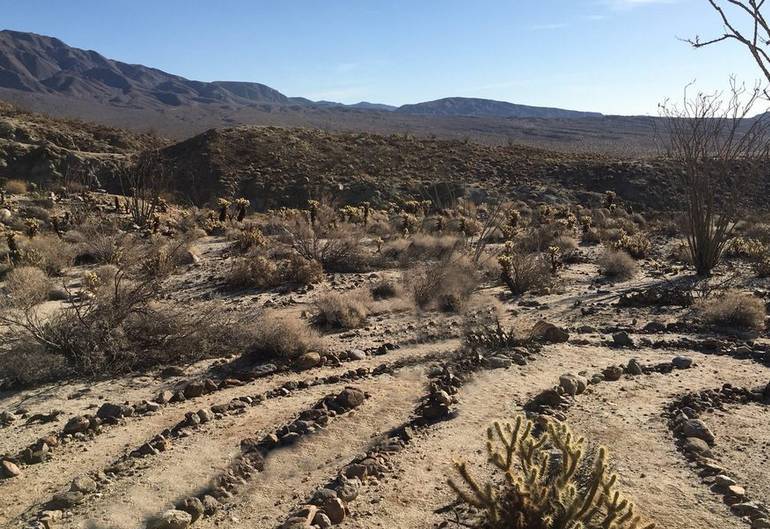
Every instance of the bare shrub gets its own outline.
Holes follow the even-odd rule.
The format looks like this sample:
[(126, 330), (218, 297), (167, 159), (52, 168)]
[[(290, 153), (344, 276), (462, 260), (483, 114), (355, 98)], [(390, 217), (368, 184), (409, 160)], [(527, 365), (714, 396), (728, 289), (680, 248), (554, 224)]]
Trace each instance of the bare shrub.
[(413, 295), (415, 302), (421, 309), (435, 308), (447, 312), (458, 312), (462, 310), (479, 282), (475, 267), (468, 258), (461, 256), (455, 256), (418, 268), (407, 275), (406, 280), (407, 285)]
[(598, 262), (600, 269), (600, 273), (605, 276), (618, 279), (628, 279), (632, 277), (636, 274), (638, 267), (636, 262), (629, 254), (624, 251), (620, 251), (611, 249), (607, 249), (599, 258)]
[(355, 272), (364, 271), (369, 268), (369, 257), (363, 252), (362, 235), (356, 226), (342, 225), (325, 230), (316, 227), (301, 216), (296, 218), (294, 222), (289, 225), (292, 246), (297, 253), (307, 260), (319, 262), (326, 272)]
[(747, 120), (763, 93), (759, 85), (748, 91), (731, 79), (729, 96), (724, 101), (720, 94), (698, 94), (689, 100), (686, 89), (682, 106), (660, 105), (665, 124), (668, 156), (682, 164), (681, 181), (687, 203), (686, 231), (688, 243), (697, 274), (707, 277), (718, 263), (727, 244), (731, 238), (743, 204), (763, 170), (768, 154), (768, 130), (770, 119), (765, 114)]
[(154, 218), (159, 209), (161, 202), (161, 195), (167, 183), (166, 175), (159, 151), (147, 151), (140, 154), (131, 164), (124, 167), (118, 173), (123, 192), (128, 201), (128, 209), (134, 224), (142, 228), (146, 227)]
[(501, 278), (512, 294), (517, 295), (534, 290), (542, 290), (552, 285), (553, 279), (550, 262), (543, 254), (525, 253), (508, 245), (505, 251), (498, 257), (501, 273)]
[(370, 290), (371, 295), (374, 300), (381, 300), (390, 299), (402, 296), (402, 287), (394, 281), (382, 280), (376, 283)]
[(292, 254), (282, 265), (282, 274), (284, 279), (290, 282), (301, 285), (308, 285), (318, 283), (324, 279), (324, 270), (322, 266), (318, 261), (306, 258), (300, 255)]
[(239, 258), (235, 259), (225, 277), (226, 284), (232, 288), (268, 288), (280, 284), (281, 278), (275, 261), (262, 255), (254, 255), (254, 256)]
[(369, 307), (371, 300), (369, 292), (364, 290), (359, 290), (346, 293), (330, 292), (319, 296), (314, 302), (315, 312), (313, 318), (314, 323), (319, 326), (338, 329), (351, 329), (363, 326), (369, 313)]
[(766, 313), (764, 303), (758, 298), (752, 295), (731, 291), (718, 298), (703, 302), (699, 307), (703, 320), (709, 324), (734, 328), (756, 330), (764, 330)]
[(272, 311), (267, 311), (256, 321), (254, 337), (245, 354), (246, 358), (252, 361), (260, 361), (276, 359), (292, 360), (308, 352), (323, 352), (321, 337), (311, 327), (294, 315), (281, 316)]

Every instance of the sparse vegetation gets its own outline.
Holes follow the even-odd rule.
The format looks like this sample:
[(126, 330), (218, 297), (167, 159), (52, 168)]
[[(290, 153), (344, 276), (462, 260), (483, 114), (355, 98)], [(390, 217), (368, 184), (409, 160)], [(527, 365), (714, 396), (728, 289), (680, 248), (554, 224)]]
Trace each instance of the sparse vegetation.
[(721, 296), (702, 302), (700, 308), (703, 319), (706, 323), (719, 326), (750, 330), (764, 330), (766, 313), (764, 303), (759, 299), (752, 295), (739, 292), (728, 292)]
[(339, 329), (349, 329), (361, 327), (365, 324), (371, 299), (368, 291), (361, 290), (345, 293), (331, 292), (320, 296), (314, 301), (315, 311), (313, 320), (316, 326)]
[(637, 273), (638, 265), (630, 255), (624, 251), (608, 249), (600, 256), (598, 263), (602, 274), (608, 277), (624, 280), (629, 279)]

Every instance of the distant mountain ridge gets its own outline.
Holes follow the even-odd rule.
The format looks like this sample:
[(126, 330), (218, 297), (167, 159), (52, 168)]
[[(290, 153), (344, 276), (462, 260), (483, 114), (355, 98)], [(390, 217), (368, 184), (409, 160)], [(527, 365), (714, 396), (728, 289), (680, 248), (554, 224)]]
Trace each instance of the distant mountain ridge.
[(493, 100), (475, 98), (449, 97), (433, 101), (404, 105), (398, 108), (397, 112), (416, 115), (449, 116), (501, 117), (508, 118), (539, 118), (562, 119), (594, 117), (602, 117), (602, 114), (594, 112), (586, 112), (553, 108), (528, 106)]
[(364, 101), (350, 105), (327, 101), (314, 101), (301, 97), (289, 97), (266, 85), (254, 82), (220, 81), (206, 82), (191, 80), (150, 67), (111, 60), (94, 51), (71, 47), (57, 38), (4, 29), (0, 34), (0, 89), (4, 89), (43, 96), (69, 97), (119, 107), (148, 110), (190, 107), (252, 107), (256, 105), (276, 105), (365, 110), (427, 116), (467, 116), (509, 118), (576, 118), (602, 115), (595, 113), (527, 106), (483, 99), (453, 97), (398, 107)]

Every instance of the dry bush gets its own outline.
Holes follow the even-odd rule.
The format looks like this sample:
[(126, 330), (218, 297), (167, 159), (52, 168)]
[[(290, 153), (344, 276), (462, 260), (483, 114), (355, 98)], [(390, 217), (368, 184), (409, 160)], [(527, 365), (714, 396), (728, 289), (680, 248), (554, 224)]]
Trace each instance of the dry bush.
[(634, 276), (638, 270), (638, 266), (635, 260), (626, 252), (616, 250), (608, 249), (599, 257), (598, 262), (600, 269), (600, 273), (605, 276), (618, 279), (628, 279)]
[(487, 430), (487, 452), (495, 477), (485, 482), (480, 482), (472, 476), (464, 462), (455, 462), (460, 482), (450, 479), (449, 484), (461, 502), (472, 508), (476, 516), (470, 522), (460, 524), (468, 527), (482, 529), (550, 529), (554, 528), (617, 529), (652, 529), (655, 524), (647, 524), (636, 514), (634, 505), (617, 491), (617, 477), (609, 472), (606, 449), (590, 447), (564, 424), (549, 419), (543, 435), (535, 436), (533, 423), (520, 416), (512, 423), (496, 423)]
[(12, 179), (5, 182), (4, 187), (5, 191), (10, 194), (24, 194), (28, 192), (28, 185), (25, 181), (17, 179)]
[(26, 240), (21, 244), (22, 258), (22, 263), (42, 268), (49, 276), (57, 276), (61, 275), (64, 269), (73, 265), (75, 260), (76, 248), (72, 245), (52, 235), (41, 235), (32, 239)]
[(314, 311), (313, 321), (315, 325), (329, 328), (342, 329), (358, 328), (364, 325), (370, 309), (371, 297), (369, 292), (364, 289), (345, 293), (331, 292), (319, 296), (314, 302)]
[(359, 272), (368, 270), (370, 266), (370, 260), (363, 250), (362, 235), (358, 227), (344, 224), (325, 230), (315, 227), (301, 216), (287, 226), (291, 237), (291, 246), (298, 254), (307, 260), (319, 262), (326, 272)]
[(280, 316), (271, 310), (261, 316), (256, 323), (253, 339), (244, 356), (251, 361), (261, 361), (277, 359), (292, 360), (308, 352), (323, 352), (322, 342), (319, 334), (295, 315)]
[(525, 253), (508, 245), (505, 250), (498, 258), (501, 272), (500, 277), (512, 294), (519, 295), (529, 291), (539, 291), (547, 288), (553, 283), (553, 278), (548, 260), (543, 254)]
[(281, 278), (275, 261), (262, 255), (254, 255), (254, 256), (239, 258), (235, 259), (225, 277), (225, 281), (230, 288), (269, 288), (280, 284)]
[(370, 294), (374, 300), (383, 300), (401, 297), (403, 293), (401, 285), (389, 280), (381, 280), (371, 287)]
[(253, 224), (246, 224), (242, 229), (228, 231), (227, 236), (228, 239), (234, 241), (234, 249), (241, 253), (245, 253), (258, 248), (262, 248), (268, 245), (269, 241), (263, 234), (259, 227)]
[(670, 257), (675, 261), (686, 264), (692, 264), (692, 256), (688, 245), (686, 240), (681, 239), (673, 242)]
[(307, 259), (301, 255), (293, 254), (283, 264), (283, 277), (289, 282), (301, 285), (308, 285), (318, 283), (324, 279), (324, 269), (319, 261)]
[(403, 267), (409, 267), (416, 261), (425, 261), (443, 259), (451, 255), (462, 246), (462, 242), (458, 237), (449, 235), (434, 235), (419, 233), (410, 238), (403, 238), (390, 241), (382, 248), (381, 257), (388, 262), (396, 262)]
[(756, 277), (761, 278), (766, 278), (770, 277), (770, 257), (766, 256), (752, 263), (752, 268)]
[(736, 237), (729, 242), (724, 251), (724, 255), (731, 257), (736, 257), (754, 260), (763, 258), (768, 253), (768, 248), (761, 240), (748, 237)]
[(731, 291), (718, 298), (705, 301), (698, 306), (704, 321), (709, 324), (741, 329), (760, 330), (764, 329), (766, 313), (764, 303), (758, 298), (752, 295)]
[(413, 295), (415, 303), (422, 309), (434, 308), (448, 312), (458, 312), (462, 310), (479, 282), (475, 266), (468, 258), (461, 256), (454, 256), (426, 265), (410, 272), (405, 279), (406, 285)]
[(7, 292), (9, 306), (18, 307), (31, 307), (40, 303), (46, 300), (52, 285), (50, 280), (43, 270), (34, 266), (20, 266), (10, 270), (6, 277), (5, 288)]

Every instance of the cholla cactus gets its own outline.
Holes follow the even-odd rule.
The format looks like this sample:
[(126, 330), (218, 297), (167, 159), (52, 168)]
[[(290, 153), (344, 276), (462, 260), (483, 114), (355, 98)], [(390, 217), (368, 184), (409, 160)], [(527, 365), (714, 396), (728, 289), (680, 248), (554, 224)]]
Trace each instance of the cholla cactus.
[(239, 198), (235, 200), (234, 205), (237, 210), (237, 221), (242, 222), (245, 217), (247, 209), (250, 205), (250, 201), (245, 198)]
[(25, 232), (27, 236), (31, 239), (35, 237), (39, 233), (40, 223), (37, 219), (29, 218), (24, 220)]
[(603, 446), (594, 452), (587, 450), (584, 439), (576, 437), (566, 425), (548, 420), (546, 430), (538, 439), (533, 433), (533, 423), (519, 416), (513, 424), (496, 422), (488, 430), (487, 450), (490, 462), (504, 474), (502, 481), (495, 479), (483, 484), (472, 477), (465, 462), (456, 462), (455, 467), (461, 479), (460, 483), (450, 479), (448, 484), (457, 494), (460, 500), (481, 511), (476, 527), (494, 529), (652, 529), (654, 524), (645, 524), (635, 512), (635, 506), (616, 490), (617, 477), (607, 471), (607, 453)]
[(317, 200), (308, 200), (308, 208), (311, 226), (312, 224), (314, 227), (317, 221), (320, 204)]
[(557, 246), (548, 246), (548, 255), (551, 268), (551, 272), (554, 276), (562, 265), (561, 256), (561, 249)]
[(225, 222), (227, 219), (227, 213), (228, 209), (232, 202), (224, 198), (218, 198), (217, 201), (217, 206), (219, 210), (219, 222)]
[(363, 219), (363, 223), (365, 227), (366, 225), (367, 227), (370, 214), (370, 203), (368, 202), (363, 202), (362, 207)]
[(8, 231), (6, 234), (6, 239), (7, 245), (9, 249), (8, 257), (12, 264), (17, 265), (21, 262), (22, 258), (22, 254), (20, 249), (16, 240), (16, 234), (12, 231)]
[(604, 204), (606, 208), (611, 209), (615, 205), (616, 193), (612, 191), (606, 191), (605, 194), (604, 200)]

